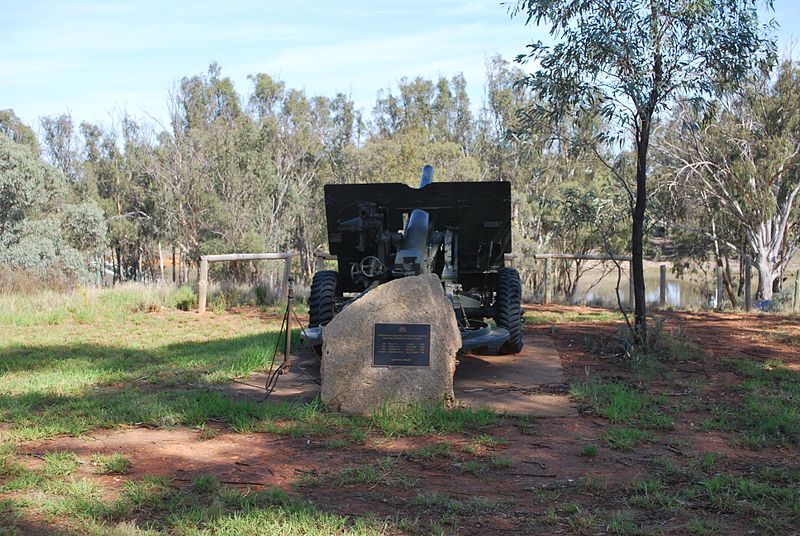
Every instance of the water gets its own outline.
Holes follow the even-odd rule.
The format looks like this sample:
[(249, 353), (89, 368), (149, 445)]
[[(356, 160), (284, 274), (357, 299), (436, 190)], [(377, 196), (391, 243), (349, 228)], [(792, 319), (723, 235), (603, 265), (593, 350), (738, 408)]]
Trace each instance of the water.
[[(676, 278), (668, 269), (667, 274), (665, 298), (667, 307), (682, 308), (708, 308), (716, 306), (715, 279), (704, 279), (703, 274), (691, 274), (682, 279)], [(575, 302), (593, 305), (616, 306), (617, 302), (615, 289), (617, 281), (616, 273), (607, 274), (597, 281), (602, 273), (600, 269), (592, 269), (581, 277), (576, 294)], [(645, 293), (648, 306), (659, 306), (660, 282), (659, 265), (645, 266)], [(629, 293), (630, 285), (628, 273), (624, 272), (621, 279), (619, 292), (622, 303), (626, 305), (629, 303)], [(553, 296), (556, 301), (563, 300), (563, 296)]]

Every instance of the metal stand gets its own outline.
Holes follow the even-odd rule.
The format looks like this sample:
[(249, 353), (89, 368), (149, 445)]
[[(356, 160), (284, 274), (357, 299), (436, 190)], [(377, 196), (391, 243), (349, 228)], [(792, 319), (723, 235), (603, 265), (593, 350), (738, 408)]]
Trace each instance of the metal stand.
[(282, 374), (288, 371), (291, 348), (291, 323), (293, 300), (294, 296), (293, 291), (293, 286), (294, 278), (289, 275), (287, 282), (287, 306), (284, 317), (285, 319), (286, 331), (284, 351), (284, 360), (279, 370), (279, 374)]

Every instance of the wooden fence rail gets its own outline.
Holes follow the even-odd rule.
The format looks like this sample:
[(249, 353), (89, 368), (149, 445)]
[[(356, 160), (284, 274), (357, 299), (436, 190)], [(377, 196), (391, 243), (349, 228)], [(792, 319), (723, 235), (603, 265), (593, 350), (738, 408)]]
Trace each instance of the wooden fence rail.
[(284, 260), (284, 271), (281, 289), (281, 296), (285, 296), (288, 289), (288, 281), (291, 271), (291, 264), (293, 257), (297, 255), (294, 251), (286, 253), (267, 253), (233, 254), (205, 255), (200, 257), (200, 274), (198, 284), (198, 291), (199, 295), (198, 304), (198, 310), (201, 314), (206, 311), (208, 280), (208, 266), (209, 262), (239, 261), (264, 260)]

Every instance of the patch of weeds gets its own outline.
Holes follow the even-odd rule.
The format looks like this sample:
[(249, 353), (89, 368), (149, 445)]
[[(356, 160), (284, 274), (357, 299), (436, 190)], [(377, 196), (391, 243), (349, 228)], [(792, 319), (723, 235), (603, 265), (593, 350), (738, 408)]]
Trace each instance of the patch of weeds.
[(336, 476), (335, 479), (338, 485), (346, 486), (377, 483), (381, 478), (381, 473), (376, 466), (369, 465), (353, 465), (344, 467)]
[(666, 401), (664, 397), (650, 395), (631, 388), (622, 384), (613, 382), (601, 382), (588, 377), (585, 381), (573, 383), (570, 393), (576, 400), (585, 404), (591, 408), (593, 412), (606, 418), (611, 422), (658, 429), (667, 429), (673, 427), (672, 419), (665, 411)]
[(535, 432), (533, 424), (533, 419), (527, 416), (523, 416), (516, 419), (515, 424), (519, 431), (523, 435), (533, 435)]
[(723, 526), (721, 522), (715, 519), (695, 517), (689, 521), (686, 527), (688, 533), (694, 536), (709, 536), (721, 534), (723, 533)]
[(775, 466), (767, 465), (759, 468), (757, 472), (759, 478), (768, 482), (781, 483), (788, 483), (800, 481), (800, 470), (792, 469), (782, 466)]
[(204, 439), (212, 439), (218, 436), (218, 431), (214, 428), (209, 426), (205, 423), (201, 423), (196, 427), (199, 432)]
[(296, 485), (298, 488), (311, 487), (353, 486), (375, 484), (405, 488), (411, 488), (417, 485), (418, 479), (402, 473), (397, 469), (398, 458), (389, 456), (374, 464), (349, 465), (334, 473), (320, 475), (314, 472), (303, 473)]
[(409, 504), (422, 507), (428, 509), (443, 511), (450, 514), (463, 515), (475, 515), (494, 511), (503, 506), (504, 502), (491, 499), (481, 496), (477, 496), (466, 499), (458, 499), (448, 494), (437, 492), (427, 492), (418, 495), (411, 500)]
[(547, 504), (554, 503), (558, 501), (564, 493), (564, 488), (560, 487), (554, 487), (543, 486), (539, 487), (524, 488), (528, 491), (535, 497), (537, 501)]
[(167, 301), (168, 305), (183, 311), (188, 311), (197, 306), (198, 298), (192, 287), (188, 285), (185, 285), (172, 292)]
[(624, 451), (630, 451), (642, 443), (653, 440), (654, 438), (653, 434), (649, 431), (637, 428), (617, 427), (619, 428), (613, 428), (604, 433), (603, 437), (611, 448)]
[(551, 506), (545, 510), (544, 517), (544, 522), (552, 525), (557, 524), (559, 519), (555, 507)]
[(538, 311), (526, 310), (523, 317), (526, 323), (530, 323), (535, 325), (561, 323), (589, 323), (600, 322), (604, 323), (621, 321), (623, 317), (619, 311), (610, 309), (594, 309), (591, 310)]
[(482, 428), (496, 424), (498, 415), (488, 408), (481, 408), (476, 410), (460, 407), (449, 409), (441, 405), (408, 405), (386, 402), (372, 415), (370, 423), (376, 429), (381, 431), (386, 437), (434, 435), (452, 433), (459, 433), (469, 430)]
[(461, 472), (471, 474), (476, 476), (481, 475), (489, 471), (490, 468), (488, 464), (484, 462), (475, 460), (471, 460), (457, 464), (456, 465)]
[(360, 428), (352, 428), (350, 431), (350, 437), (354, 443), (361, 444), (367, 443), (368, 435), (368, 430)]
[(61, 451), (48, 453), (43, 456), (45, 464), (42, 472), (44, 476), (49, 478), (56, 477), (62, 477), (70, 475), (75, 472), (79, 464), (79, 460), (76, 454), (72, 452)]
[(657, 457), (654, 461), (657, 466), (657, 471), (658, 476), (671, 484), (682, 484), (688, 481), (693, 481), (699, 475), (707, 475), (713, 472), (721, 455), (715, 452), (707, 452), (691, 457), (685, 464), (681, 464), (672, 459), (665, 457)]
[(664, 334), (659, 341), (658, 350), (662, 353), (664, 358), (670, 361), (701, 361), (705, 358), (705, 353), (700, 345), (685, 334), (682, 330)]
[(56, 486), (52, 486), (51, 492), (56, 492), (59, 496), (51, 498), (44, 503), (43, 510), (49, 514), (77, 518), (85, 518), (94, 519), (105, 515), (108, 511), (107, 506), (102, 502), (103, 490), (100, 486), (86, 479), (60, 483)]
[(590, 493), (604, 491), (608, 489), (608, 479), (594, 476), (587, 476), (578, 480), (578, 487), (585, 492)]
[(496, 448), (500, 446), (504, 446), (508, 444), (507, 440), (503, 438), (497, 438), (488, 434), (481, 434), (474, 438), (474, 442), (478, 447), (489, 448)]
[(797, 515), (800, 492), (795, 485), (782, 486), (778, 484), (751, 479), (730, 474), (710, 476), (704, 483), (705, 492), (712, 505), (722, 511), (732, 513), (741, 517), (761, 517), (765, 522), (774, 517)]
[(759, 448), (800, 443), (800, 374), (785, 367), (782, 362), (773, 360), (761, 362), (748, 359), (737, 359), (730, 361), (736, 373), (744, 378), (742, 386), (744, 392), (743, 403), (733, 408), (715, 408), (715, 413), (724, 413), (732, 424), (732, 428), (740, 432), (741, 443), (752, 448)]
[(496, 456), (491, 458), (492, 465), (496, 468), (507, 468), (513, 466), (513, 461), (511, 457), (507, 456)]
[(597, 456), (598, 452), (598, 446), (590, 444), (584, 446), (581, 452), (581, 455), (588, 458), (593, 458)]
[(222, 487), (218, 479), (212, 475), (205, 475), (199, 475), (193, 478), (191, 483), (191, 487), (193, 491), (199, 494), (208, 494), (217, 492)]
[(678, 510), (683, 508), (674, 495), (670, 494), (666, 485), (663, 481), (659, 480), (638, 481), (633, 487), (632, 492), (629, 498), (631, 504), (640, 508), (648, 510), (652, 510), (662, 508), (669, 510)]
[(573, 501), (571, 501), (558, 505), (558, 510), (562, 513), (568, 514), (572, 514), (580, 511), (580, 505)]
[(348, 440), (343, 438), (331, 438), (327, 439), (323, 442), (323, 446), (327, 449), (334, 450), (340, 450), (347, 447), (352, 443)]
[(473, 455), (477, 454), (478, 450), (476, 446), (470, 443), (464, 443), (460, 448), (461, 452), (468, 454)]
[(635, 534), (641, 534), (638, 529), (637, 525), (634, 521), (630, 512), (620, 511), (615, 511), (609, 515), (606, 521), (606, 528), (607, 532), (620, 536), (631, 536)]
[(566, 517), (565, 522), (568, 528), (576, 535), (593, 534), (597, 531), (594, 530), (599, 527), (599, 519), (598, 514), (578, 509), (578, 511)]
[(98, 474), (126, 474), (129, 472), (131, 465), (130, 459), (119, 453), (108, 455), (98, 453), (93, 455), (91, 459), (92, 464), (96, 466)]
[(168, 499), (172, 492), (172, 482), (169, 478), (153, 475), (147, 475), (138, 481), (129, 481), (125, 482), (122, 495), (125, 501), (135, 510), (156, 510), (164, 508), (168, 505)]
[(407, 453), (409, 458), (416, 461), (425, 460), (448, 459), (453, 458), (454, 455), (451, 444), (447, 443), (435, 443)]

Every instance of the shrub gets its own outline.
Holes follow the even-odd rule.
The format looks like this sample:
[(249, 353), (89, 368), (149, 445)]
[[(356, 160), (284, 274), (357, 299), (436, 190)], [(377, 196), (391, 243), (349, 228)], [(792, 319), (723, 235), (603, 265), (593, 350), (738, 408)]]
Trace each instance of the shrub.
[(197, 294), (194, 291), (189, 285), (183, 285), (174, 292), (170, 297), (170, 304), (180, 310), (187, 311), (197, 306), (198, 300)]

